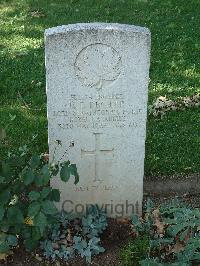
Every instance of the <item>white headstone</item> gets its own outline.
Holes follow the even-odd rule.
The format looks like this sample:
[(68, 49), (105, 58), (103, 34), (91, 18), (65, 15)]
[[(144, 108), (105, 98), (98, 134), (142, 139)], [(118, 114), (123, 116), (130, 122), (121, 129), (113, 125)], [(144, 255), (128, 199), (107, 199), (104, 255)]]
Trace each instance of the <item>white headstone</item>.
[(141, 214), (142, 204), (146, 125), (148, 78), (150, 55), (150, 32), (146, 28), (128, 25), (99, 23), (79, 24), (63, 26), (47, 29), (45, 33), (46, 55), (46, 73), (47, 87), (49, 143), (50, 161), (69, 160), (77, 165), (80, 181), (76, 186), (72, 177), (67, 184), (56, 178), (52, 182), (52, 186), (61, 190), (61, 201), (59, 205), (70, 213), (81, 213), (86, 210), (86, 205), (96, 203), (107, 211), (108, 215), (112, 217), (121, 216), (130, 216), (133, 212)]

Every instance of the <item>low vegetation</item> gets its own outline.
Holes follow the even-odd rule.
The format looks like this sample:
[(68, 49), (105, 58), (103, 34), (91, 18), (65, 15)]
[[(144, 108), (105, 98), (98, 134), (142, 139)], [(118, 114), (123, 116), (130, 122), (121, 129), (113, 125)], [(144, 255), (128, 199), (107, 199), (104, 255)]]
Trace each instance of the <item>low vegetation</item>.
[(181, 202), (175, 200), (161, 205), (159, 207), (155, 208), (150, 200), (147, 203), (147, 207), (143, 219), (133, 215), (132, 220), (133, 230), (135, 233), (135, 240), (131, 241), (126, 247), (122, 249), (120, 256), (121, 256), (122, 265), (131, 266), (131, 265), (154, 266), (165, 266), (169, 265), (180, 266), (199, 265), (200, 261), (200, 209), (188, 206)]
[[(43, 257), (51, 261), (62, 259), (68, 261), (78, 254), (85, 258), (86, 262), (90, 263), (92, 256), (105, 251), (101, 245), (100, 236), (107, 227), (107, 222), (106, 215), (96, 206), (90, 206), (85, 216), (73, 219), (63, 209), (60, 213), (53, 203), (60, 201), (60, 190), (49, 187), (49, 180), (60, 172), (60, 177), (62, 181), (67, 182), (71, 176), (74, 178), (74, 183), (77, 184), (79, 180), (79, 176), (77, 172), (76, 165), (72, 164), (68, 161), (55, 164), (48, 164), (48, 155), (46, 154), (32, 156), (28, 144), (19, 148), (16, 153), (8, 153), (7, 157), (0, 162), (0, 259), (4, 259), (11, 254), (13, 249), (19, 248), (23, 245), (29, 252), (39, 248), (43, 253)], [(200, 263), (200, 209), (191, 207), (175, 201), (163, 204), (156, 208), (149, 199), (142, 219), (133, 214), (131, 227), (133, 238), (129, 245), (123, 248), (121, 252), (121, 260), (124, 265), (191, 265)]]
[(65, 182), (69, 181), (70, 176), (74, 176), (74, 183), (77, 184), (79, 180), (79, 176), (77, 172), (76, 165), (70, 163), (69, 161), (55, 164), (48, 164), (48, 155), (46, 154), (31, 156), (27, 145), (19, 148), (18, 152), (14, 154), (9, 153), (6, 159), (0, 161), (0, 260), (5, 258), (12, 253), (13, 248), (19, 248), (23, 245), (28, 251), (32, 251), (39, 247), (43, 252), (44, 256), (51, 261), (62, 259), (66, 261), (78, 254), (85, 258), (87, 262), (91, 262), (91, 256), (104, 251), (100, 244), (100, 240), (99, 236), (107, 227), (106, 215), (95, 206), (88, 207), (86, 215), (80, 218), (73, 219), (62, 210), (60, 213), (53, 203), (60, 201), (60, 191), (49, 186), (50, 179), (56, 176), (60, 171), (60, 179)]

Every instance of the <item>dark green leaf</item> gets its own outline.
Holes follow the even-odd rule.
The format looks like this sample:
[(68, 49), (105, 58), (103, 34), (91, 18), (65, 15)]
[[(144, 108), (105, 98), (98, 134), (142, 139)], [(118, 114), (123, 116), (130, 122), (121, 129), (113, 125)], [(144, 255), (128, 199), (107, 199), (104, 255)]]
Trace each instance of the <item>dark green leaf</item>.
[(33, 169), (37, 168), (39, 166), (40, 162), (40, 156), (36, 155), (32, 156), (32, 157), (30, 161), (30, 167)]
[(52, 189), (52, 190), (49, 196), (50, 200), (57, 202), (61, 201), (60, 200), (60, 191), (57, 189)]
[(32, 239), (26, 239), (24, 242), (24, 244), (26, 248), (27, 251), (32, 251), (36, 249), (39, 244), (39, 241), (35, 240), (35, 241)]
[(24, 183), (19, 182), (15, 182), (12, 186), (12, 192), (15, 194), (19, 194), (24, 191), (25, 191), (26, 187)]
[(38, 213), (40, 211), (40, 207), (41, 207), (39, 202), (35, 201), (31, 203), (28, 208), (28, 216), (31, 217), (35, 217)]
[(39, 187), (43, 186), (43, 180), (42, 176), (37, 175), (35, 178), (34, 183)]
[(41, 192), (41, 198), (44, 199), (48, 196), (52, 189), (49, 187), (44, 187)]
[(49, 200), (44, 200), (46, 201), (42, 202), (42, 209), (45, 214), (50, 214), (52, 215), (57, 213), (58, 212), (53, 202)]
[(10, 199), (10, 190), (8, 189), (3, 191), (0, 193), (0, 203), (3, 205), (8, 203)]
[(40, 194), (38, 191), (31, 191), (28, 195), (30, 200), (33, 201), (35, 201), (39, 199), (41, 195)]
[(69, 180), (70, 176), (71, 170), (69, 166), (69, 162), (64, 162), (61, 169), (60, 174), (61, 180), (65, 182), (67, 182)]
[(30, 184), (34, 181), (35, 176), (32, 170), (31, 169), (27, 169), (27, 171), (25, 172), (23, 177), (24, 183), (26, 186)]
[(0, 222), (2, 220), (4, 216), (5, 208), (2, 206), (0, 206)]
[(22, 212), (19, 208), (20, 207), (14, 206), (10, 207), (9, 206), (7, 214), (8, 218), (9, 225), (10, 224), (22, 223), (24, 222), (24, 218)]
[(35, 241), (38, 240), (40, 240), (42, 236), (40, 232), (40, 231), (39, 227), (33, 227), (32, 230), (31, 238)]
[(32, 227), (24, 227), (21, 231), (21, 236), (24, 240), (25, 239), (31, 238)]
[(39, 227), (41, 226), (45, 226), (49, 223), (47, 223), (47, 219), (45, 215), (40, 211), (36, 217), (34, 219), (34, 225), (39, 226)]
[(79, 181), (79, 175), (77, 171), (77, 168), (75, 164), (71, 164), (70, 166), (70, 170), (71, 174), (75, 177), (75, 181), (74, 184), (77, 184)]
[(50, 178), (50, 174), (49, 169), (47, 164), (43, 166), (41, 170), (42, 180), (43, 178), (43, 185), (47, 185), (49, 182)]

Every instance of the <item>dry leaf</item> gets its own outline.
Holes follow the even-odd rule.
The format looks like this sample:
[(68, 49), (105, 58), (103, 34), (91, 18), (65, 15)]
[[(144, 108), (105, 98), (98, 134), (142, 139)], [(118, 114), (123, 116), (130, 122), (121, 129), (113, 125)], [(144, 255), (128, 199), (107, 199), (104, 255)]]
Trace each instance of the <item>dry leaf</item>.
[(39, 256), (39, 254), (36, 254), (35, 259), (36, 259), (41, 262), (43, 260), (42, 257)]
[(67, 240), (69, 243), (73, 243), (73, 239), (71, 231), (71, 229), (67, 229)]
[(37, 18), (46, 16), (43, 14), (45, 13), (40, 12), (42, 11), (36, 10), (34, 11), (33, 11), (30, 13), (32, 17), (37, 17)]
[(130, 219), (128, 218), (117, 218), (116, 220), (118, 224), (130, 224)]
[(58, 261), (56, 261), (55, 264), (55, 266), (60, 266), (60, 262)]
[(7, 253), (0, 253), (0, 260), (6, 260), (6, 259), (8, 255)]
[(156, 209), (151, 213), (153, 214), (154, 226), (156, 226), (156, 230), (158, 234), (162, 237), (164, 234), (164, 227), (165, 227), (164, 223), (160, 220), (159, 210), (158, 208)]
[(48, 162), (49, 160), (49, 154), (48, 153), (44, 153), (42, 154), (41, 155), (41, 156), (43, 160), (43, 161)]
[(179, 253), (179, 252), (184, 250), (184, 245), (182, 243), (178, 242), (177, 242), (171, 250), (171, 252), (175, 253)]
[(11, 251), (6, 252), (8, 253), (0, 253), (0, 262), (2, 260), (6, 260), (6, 259), (8, 256), (13, 254), (13, 252)]
[(156, 100), (151, 107), (150, 105), (149, 111), (154, 117), (158, 117), (163, 118), (166, 113), (167, 112), (171, 110), (175, 111), (178, 110), (185, 110), (185, 108), (197, 107), (200, 106), (200, 94), (198, 94), (191, 96), (179, 97), (176, 101), (172, 101), (172, 100), (166, 98), (166, 96), (161, 96), (156, 99)]
[(164, 234), (164, 226), (163, 222), (162, 222), (158, 220), (156, 220), (154, 224), (157, 228), (157, 233), (161, 236), (165, 235)]

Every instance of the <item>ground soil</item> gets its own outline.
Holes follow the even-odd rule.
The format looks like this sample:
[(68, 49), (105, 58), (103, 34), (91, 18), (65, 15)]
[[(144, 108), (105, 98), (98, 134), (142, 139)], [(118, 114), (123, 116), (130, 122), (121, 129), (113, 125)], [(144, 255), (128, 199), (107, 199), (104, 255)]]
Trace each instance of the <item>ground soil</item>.
[[(120, 219), (108, 219), (108, 226), (106, 230), (101, 237), (102, 245), (106, 250), (105, 252), (101, 254), (94, 257), (93, 258), (91, 265), (102, 266), (107, 266), (105, 265), (114, 266), (120, 265), (120, 259), (119, 257), (120, 249), (128, 243), (133, 237), (131, 229), (129, 225), (126, 220)], [(61, 265), (72, 266), (85, 266), (86, 264), (84, 260), (79, 256), (75, 257), (73, 260), (68, 263), (57, 262), (52, 263), (44, 259), (41, 254), (35, 253), (31, 254), (27, 252), (22, 248), (19, 248), (14, 251), (14, 254), (8, 257), (6, 261), (1, 261), (0, 266), (24, 266), (28, 265), (33, 266), (49, 266), (53, 265), (57, 266)], [(200, 194), (192, 195), (186, 194), (178, 196), (174, 194), (164, 197), (156, 195), (151, 195), (150, 197), (156, 205), (169, 200), (176, 197), (188, 203), (194, 207), (200, 208)], [(147, 197), (146, 195), (144, 199), (144, 205)]]

